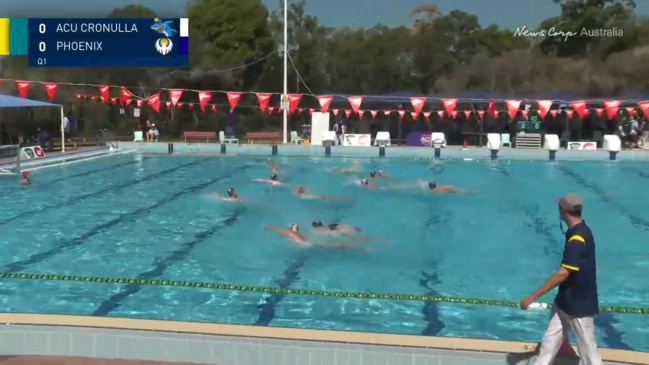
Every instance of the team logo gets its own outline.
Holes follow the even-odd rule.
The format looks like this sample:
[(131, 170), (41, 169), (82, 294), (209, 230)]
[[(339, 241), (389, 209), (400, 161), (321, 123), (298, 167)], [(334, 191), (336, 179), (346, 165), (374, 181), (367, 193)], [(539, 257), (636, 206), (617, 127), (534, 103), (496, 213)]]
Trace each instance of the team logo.
[(345, 139), (346, 145), (351, 146), (353, 146), (356, 139), (356, 137), (355, 135), (351, 135), (347, 134), (346, 136), (345, 134)]
[(168, 38), (160, 38), (156, 41), (155, 45), (156, 51), (162, 55), (166, 55), (172, 51), (173, 47), (173, 42)]
[(421, 136), (420, 141), (421, 145), (424, 146), (431, 146), (432, 141), (431, 139), (431, 135), (427, 134), (425, 134)]
[(151, 27), (152, 30), (164, 36), (164, 38), (170, 38), (174, 36), (174, 35), (178, 33), (177, 30), (172, 27), (173, 21), (162, 21), (158, 18), (154, 18), (154, 23)]

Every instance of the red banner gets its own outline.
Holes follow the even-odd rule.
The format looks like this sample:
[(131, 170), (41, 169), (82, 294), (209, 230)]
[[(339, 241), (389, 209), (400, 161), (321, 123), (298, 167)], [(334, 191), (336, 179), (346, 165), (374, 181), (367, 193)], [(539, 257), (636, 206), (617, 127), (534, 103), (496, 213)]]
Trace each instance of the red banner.
[(25, 98), (27, 97), (30, 88), (31, 82), (29, 81), (16, 81), (16, 84), (20, 97)]
[(553, 104), (553, 100), (539, 100), (537, 102), (539, 110), (539, 115), (541, 119), (545, 119), (550, 109)]
[(160, 113), (160, 109), (161, 103), (160, 93), (157, 93), (146, 98), (146, 102), (152, 109), (158, 113)]
[(45, 83), (43, 84), (47, 94), (48, 98), (51, 102), (54, 101), (58, 87), (58, 83), (57, 83), (51, 82), (53, 83)]
[(643, 113), (645, 117), (649, 117), (649, 101), (643, 101), (637, 103), (639, 108), (640, 108)]
[(426, 98), (422, 97), (411, 97), (410, 100), (413, 107), (414, 111), (417, 116), (421, 113), (426, 101)]
[(348, 101), (351, 106), (353, 111), (357, 113), (358, 113), (359, 110), (362, 104), (363, 98), (363, 96), (350, 96), (349, 98), (348, 96)]
[(521, 102), (520, 100), (507, 100), (506, 103), (507, 108), (510, 119), (514, 119), (517, 115), (519, 111)]
[(333, 96), (327, 95), (319, 95), (321, 96), (317, 96), (318, 101), (321, 108), (321, 112), (325, 113), (328, 111), (331, 104), (333, 100)]
[(120, 92), (120, 104), (123, 106), (129, 106), (134, 96), (134, 94), (130, 92), (127, 88), (123, 87), (121, 87)]
[(570, 105), (573, 109), (575, 113), (576, 112), (580, 119), (584, 119), (586, 112), (587, 102), (582, 100), (583, 101), (574, 101), (570, 103)]
[(228, 92), (226, 93), (230, 108), (230, 111), (233, 112), (236, 108), (241, 100), (242, 94), (241, 92)]
[(208, 105), (212, 98), (212, 94), (211, 92), (203, 91), (199, 91), (198, 94), (199, 102), (201, 111), (205, 112), (207, 105)]
[(260, 111), (264, 112), (267, 108), (271, 99), (272, 95), (271, 93), (258, 93), (256, 94), (259, 105)]
[(442, 103), (445, 110), (448, 115), (450, 116), (455, 109), (456, 109), (458, 101), (457, 99), (442, 99)]
[(605, 101), (604, 102), (604, 108), (606, 112), (608, 119), (613, 119), (616, 117), (620, 107), (621, 103), (620, 101), (611, 100), (607, 100)]
[(180, 89), (169, 89), (169, 96), (171, 101), (171, 105), (176, 106), (180, 100), (184, 92), (184, 90)]
[(102, 86), (99, 86), (99, 90), (100, 96), (102, 101), (106, 103), (110, 102), (110, 94), (111, 90), (110, 86), (104, 86), (106, 85)]
[(289, 109), (289, 113), (294, 113), (295, 111), (299, 106), (300, 102), (302, 98), (302, 94), (288, 94)]

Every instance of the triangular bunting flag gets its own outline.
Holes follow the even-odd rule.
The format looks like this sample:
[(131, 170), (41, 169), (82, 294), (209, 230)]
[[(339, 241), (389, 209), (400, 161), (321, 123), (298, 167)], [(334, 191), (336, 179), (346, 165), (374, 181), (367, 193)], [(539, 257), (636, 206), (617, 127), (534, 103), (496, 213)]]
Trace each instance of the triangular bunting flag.
[(448, 115), (451, 115), (454, 110), (456, 109), (458, 100), (456, 99), (442, 99), (442, 103), (444, 107), (444, 108)]
[(161, 101), (160, 93), (157, 93), (146, 98), (146, 102), (152, 109), (158, 113), (160, 113), (160, 109)]
[(338, 117), (339, 113), (339, 109), (334, 109), (333, 108), (332, 113), (335, 116), (333, 117)]
[(363, 98), (363, 96), (350, 96), (349, 98), (348, 96), (348, 101), (354, 112), (358, 113), (358, 111), (360, 108), (362, 104)]
[(637, 103), (639, 108), (640, 108), (643, 113), (645, 117), (649, 117), (649, 101), (642, 101)]
[(110, 86), (99, 86), (99, 90), (100, 96), (102, 101), (107, 102), (110, 100), (110, 93), (111, 89)]
[(405, 111), (401, 110), (400, 111), (399, 109), (398, 114), (401, 120), (402, 119), (405, 117)]
[(417, 116), (420, 114), (425, 104), (426, 100), (426, 98), (422, 97), (411, 97), (410, 100), (414, 111)]
[(417, 121), (418, 117), (418, 113), (414, 111), (412, 112), (410, 112), (411, 118), (414, 120), (412, 121)]
[(574, 101), (570, 103), (570, 105), (573, 109), (576, 114), (577, 112), (578, 117), (583, 120), (585, 116), (585, 113), (587, 105), (586, 101), (580, 100), (582, 101)]
[(241, 92), (228, 92), (226, 93), (230, 108), (231, 112), (235, 110), (239, 103), (241, 98), (242, 94)]
[(574, 111), (572, 110), (568, 110), (566, 111), (567, 119), (570, 120), (572, 119), (574, 115)]
[(444, 111), (437, 111), (437, 113), (440, 119), (444, 117)]
[(552, 110), (551, 109), (550, 114), (553, 118), (556, 118), (558, 113), (558, 110)]
[(212, 98), (212, 94), (211, 92), (203, 91), (199, 91), (198, 94), (199, 102), (201, 111), (205, 112), (208, 104), (211, 100)]
[(288, 94), (289, 110), (291, 114), (295, 112), (299, 105), (302, 97), (302, 94)]
[(346, 118), (350, 118), (352, 111), (350, 110), (345, 110), (344, 113), (346, 117)]
[(377, 117), (378, 111), (374, 110), (371, 110), (370, 113), (371, 117), (374, 119)]
[(54, 101), (58, 87), (58, 83), (50, 82), (46, 83), (43, 83), (45, 89), (47, 94), (50, 101)]
[(537, 102), (539, 111), (539, 115), (541, 119), (545, 119), (547, 115), (553, 104), (553, 100), (540, 100), (538, 101)]
[(328, 111), (331, 104), (333, 100), (333, 96), (329, 95), (319, 95), (321, 96), (317, 96), (318, 101), (321, 108), (321, 112), (325, 113)]
[(217, 112), (218, 110), (217, 105), (213, 104), (211, 110), (212, 108), (212, 112)]
[(429, 121), (430, 121), (431, 113), (432, 112), (427, 111), (429, 112), (423, 112), (423, 114), (426, 120)]
[(612, 100), (607, 100), (605, 101), (604, 102), (604, 108), (606, 112), (608, 119), (613, 119), (616, 117), (620, 107), (621, 103), (620, 101)]
[(134, 96), (134, 94), (130, 92), (127, 88), (123, 87), (121, 87), (120, 92), (120, 104), (123, 106), (128, 106), (131, 102)]
[(171, 105), (176, 106), (180, 100), (184, 92), (184, 90), (180, 89), (169, 89), (169, 96), (171, 101)]
[(456, 119), (457, 118), (458, 112), (455, 110), (454, 109), (451, 113), (451, 117), (452, 119)]
[(271, 93), (257, 93), (256, 95), (258, 100), (259, 106), (261, 112), (264, 112), (268, 106), (271, 99), (272, 95)]
[(518, 113), (520, 108), (521, 101), (519, 100), (507, 100), (506, 103), (507, 108), (510, 119), (514, 119)]
[(471, 115), (472, 111), (471, 110), (468, 110), (464, 111), (465, 118), (468, 119), (472, 116)]
[(479, 118), (482, 119), (484, 118), (485, 112), (486, 111), (480, 110), (479, 109), (478, 114)]
[(31, 82), (32, 81), (16, 81), (16, 84), (20, 97), (25, 98), (27, 97), (30, 88)]

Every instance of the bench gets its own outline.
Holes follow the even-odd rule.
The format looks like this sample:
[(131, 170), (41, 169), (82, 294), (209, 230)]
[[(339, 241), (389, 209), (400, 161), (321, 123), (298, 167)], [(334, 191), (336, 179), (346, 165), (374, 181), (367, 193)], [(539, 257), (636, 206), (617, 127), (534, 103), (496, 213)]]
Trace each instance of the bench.
[(248, 143), (253, 143), (255, 139), (256, 140), (272, 141), (279, 140), (283, 137), (280, 131), (266, 131), (264, 132), (247, 132), (245, 137), (248, 141)]
[(207, 143), (210, 139), (215, 140), (216, 140), (216, 132), (214, 131), (185, 131), (184, 130), (183, 135), (186, 143), (189, 140), (198, 139), (205, 139)]

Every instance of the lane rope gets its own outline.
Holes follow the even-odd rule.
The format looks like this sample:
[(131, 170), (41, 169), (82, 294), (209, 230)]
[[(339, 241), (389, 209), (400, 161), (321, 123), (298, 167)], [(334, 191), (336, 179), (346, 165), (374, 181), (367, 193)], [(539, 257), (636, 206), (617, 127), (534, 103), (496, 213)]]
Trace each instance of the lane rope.
[[(520, 307), (518, 302), (464, 297), (416, 295), (410, 294), (398, 294), (358, 292), (327, 291), (304, 289), (298, 289), (244, 285), (227, 284), (207, 282), (199, 282), (178, 280), (131, 278), (103, 277), (45, 274), (18, 273), (0, 272), (0, 279), (16, 279), (36, 281), (57, 281), (81, 283), (115, 284), (124, 285), (157, 286), (187, 288), (274, 294), (314, 296), (337, 298), (362, 299), (393, 300), (482, 305), (516, 308)], [(626, 314), (649, 314), (649, 308), (614, 306), (600, 306), (600, 312)], [(551, 309), (552, 305), (545, 303), (534, 303), (529, 309)]]

